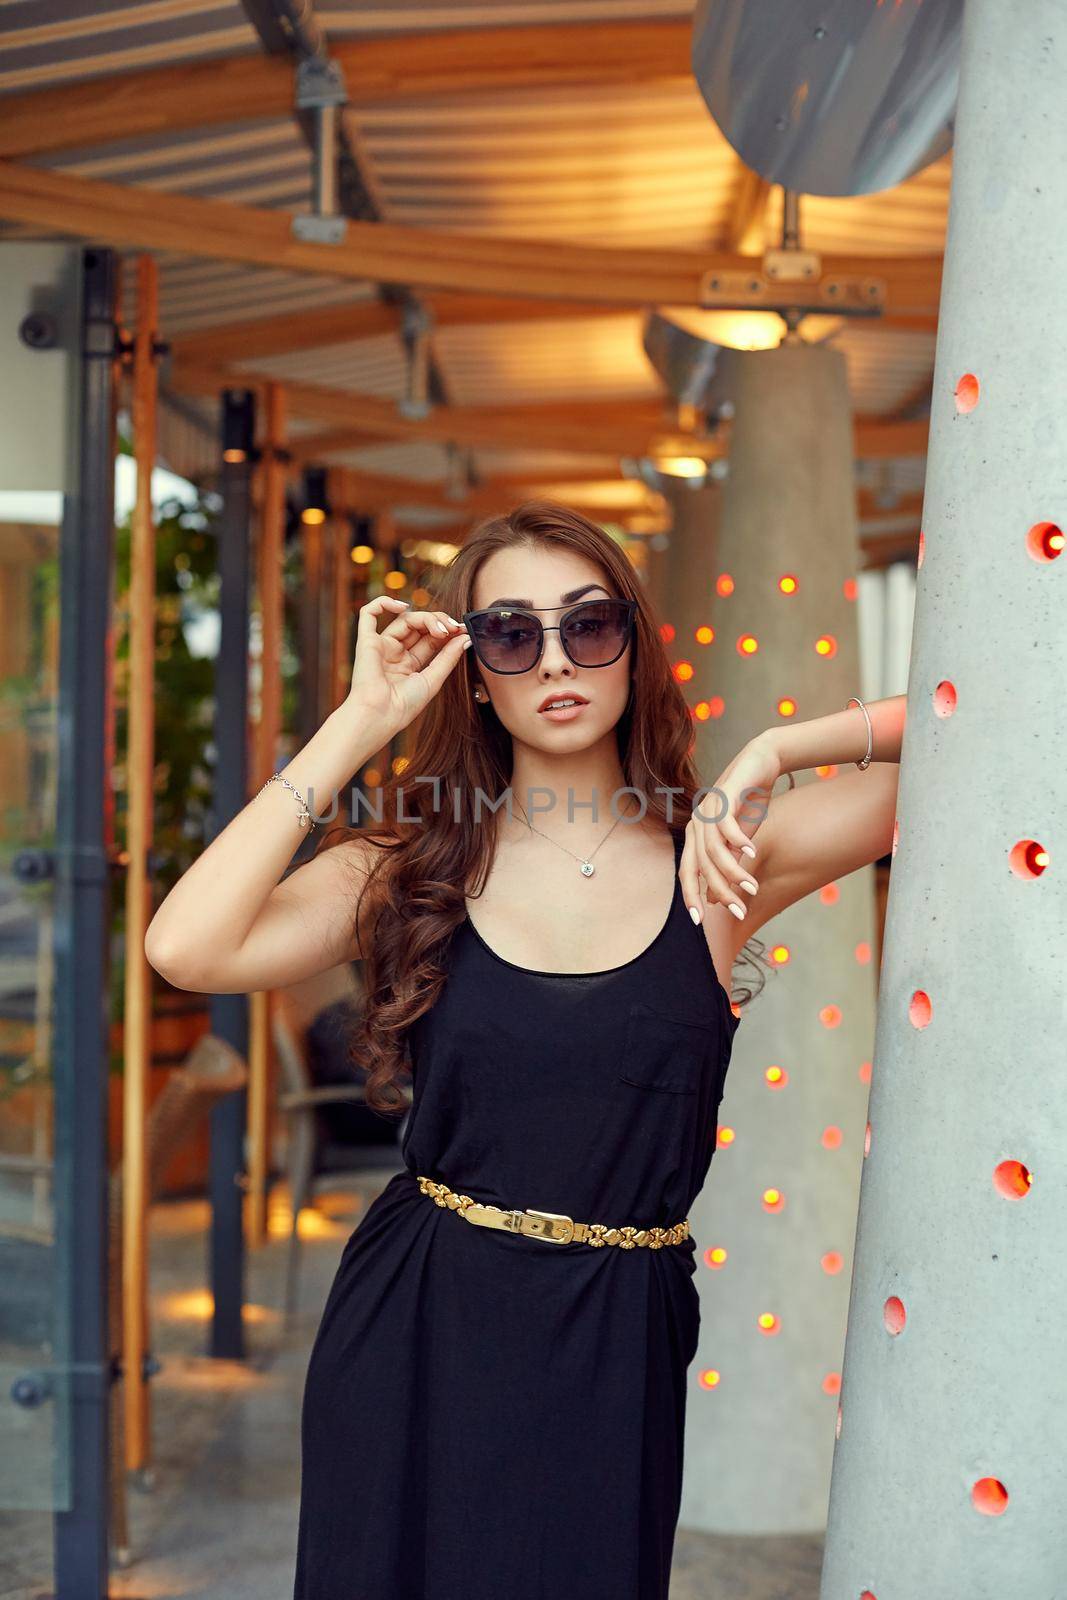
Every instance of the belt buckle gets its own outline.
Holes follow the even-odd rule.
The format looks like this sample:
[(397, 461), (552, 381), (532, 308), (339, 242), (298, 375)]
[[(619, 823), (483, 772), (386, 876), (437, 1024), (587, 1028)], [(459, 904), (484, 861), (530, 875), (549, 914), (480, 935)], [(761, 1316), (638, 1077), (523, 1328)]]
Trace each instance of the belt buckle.
[[(573, 1219), (567, 1215), (528, 1208), (511, 1214), (519, 1220), (518, 1231), (528, 1235), (541, 1238), (548, 1242), (564, 1244), (571, 1241), (575, 1225)], [(522, 1226), (520, 1221), (524, 1218), (536, 1219), (532, 1226)]]

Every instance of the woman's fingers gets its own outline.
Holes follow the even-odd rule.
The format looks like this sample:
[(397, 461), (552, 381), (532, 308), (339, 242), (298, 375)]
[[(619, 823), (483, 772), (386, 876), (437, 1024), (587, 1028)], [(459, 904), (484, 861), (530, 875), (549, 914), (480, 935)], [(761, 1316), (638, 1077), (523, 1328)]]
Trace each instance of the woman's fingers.
[[(415, 666), (421, 671), (439, 650), (453, 638), (467, 637), (466, 630), (444, 611), (416, 611), (397, 616), (378, 636), (397, 643), (413, 658)], [(401, 659), (391, 651), (391, 659)]]

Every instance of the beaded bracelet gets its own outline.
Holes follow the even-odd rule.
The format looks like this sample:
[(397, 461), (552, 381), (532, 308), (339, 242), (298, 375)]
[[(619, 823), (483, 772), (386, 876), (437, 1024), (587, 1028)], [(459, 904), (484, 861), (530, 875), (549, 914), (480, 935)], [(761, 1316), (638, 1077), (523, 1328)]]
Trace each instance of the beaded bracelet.
[(307, 826), (314, 827), (316, 823), (304, 798), (291, 782), (279, 773), (274, 773), (265, 783), (258, 793), (262, 793), (271, 783), (277, 781), (285, 785), (296, 797), (301, 807), (301, 811), (298, 820), (299, 826), (303, 827)]

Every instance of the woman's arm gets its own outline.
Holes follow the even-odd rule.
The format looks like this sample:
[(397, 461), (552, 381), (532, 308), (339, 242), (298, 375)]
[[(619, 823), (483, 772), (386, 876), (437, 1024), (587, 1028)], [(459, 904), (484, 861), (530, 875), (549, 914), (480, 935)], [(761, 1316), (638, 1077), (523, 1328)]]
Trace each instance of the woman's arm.
[[(254, 797), (206, 847), (166, 896), (148, 927), (144, 949), (149, 963), (176, 987), (210, 993), (240, 993), (288, 985), (358, 955), (353, 925), (355, 900), (372, 862), (370, 841), (355, 841), (322, 851), (279, 882), (302, 838), (298, 800), (283, 784), (271, 784)], [(391, 732), (347, 702), (330, 716), (282, 772), (315, 811), (329, 815), (333, 800), (362, 765), (387, 742)]]
[[(361, 954), (355, 924), (356, 902), (378, 849), (370, 840), (354, 839), (321, 852), (279, 882), (301, 838), (299, 801), (285, 785), (273, 782), (256, 794), (211, 842), (166, 896), (147, 929), (144, 951), (151, 965), (177, 987), (212, 993), (242, 993), (287, 986)], [(360, 607), (351, 693), (281, 773), (304, 797), (312, 811), (329, 817), (335, 798), (361, 766), (419, 713), (460, 660), (468, 637), (461, 624), (443, 612), (413, 612), (406, 603), (384, 594)], [(390, 619), (378, 633), (378, 617)]]
[[(689, 904), (716, 902), (735, 909), (737, 946), (786, 907), (832, 881), (891, 852), (896, 811), (900, 753), (906, 714), (906, 696), (897, 696), (868, 704), (873, 738), (871, 766), (800, 786), (755, 804), (746, 793), (769, 789), (784, 772), (858, 761), (867, 753), (867, 724), (859, 706), (800, 723), (775, 726), (759, 734), (740, 751), (716, 783), (729, 799), (729, 813), (717, 822), (695, 818), (689, 825), (694, 835), (688, 882), (682, 873), (683, 888), (691, 885), (697, 896)], [(711, 795), (699, 808), (714, 817)], [(756, 889), (743, 887), (746, 878)]]
[[(870, 703), (867, 708), (871, 720), (872, 762), (864, 771), (851, 766), (845, 772), (788, 790), (771, 798), (759, 834), (761, 863), (759, 894), (761, 923), (821, 887), (891, 853), (899, 779), (899, 765), (906, 714), (906, 697), (901, 695)], [(772, 750), (781, 773), (862, 760), (868, 749), (867, 725), (859, 706), (794, 725), (775, 726), (758, 737)]]

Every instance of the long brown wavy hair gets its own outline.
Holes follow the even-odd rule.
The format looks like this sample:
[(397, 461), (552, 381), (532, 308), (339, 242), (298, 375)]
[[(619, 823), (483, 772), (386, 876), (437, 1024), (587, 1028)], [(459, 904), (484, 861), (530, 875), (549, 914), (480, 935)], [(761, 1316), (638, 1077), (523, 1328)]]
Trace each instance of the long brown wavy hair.
[[(447, 950), (451, 934), (466, 915), (465, 898), (482, 892), (494, 857), (498, 814), (490, 808), (511, 784), (511, 736), (490, 705), (473, 700), (475, 665), (470, 651), (411, 725), (411, 742), (402, 771), (391, 776), (380, 791), (380, 823), (330, 829), (320, 849), (358, 837), (380, 843), (355, 907), (366, 992), (362, 1014), (349, 1041), (350, 1054), (366, 1071), (366, 1103), (377, 1111), (394, 1111), (406, 1105), (398, 1084), (408, 1067), (405, 1038), (414, 1021), (432, 1007), (447, 977)], [(601, 528), (577, 511), (547, 500), (532, 500), (477, 525), (446, 570), (426, 609), (443, 610), (457, 618), (472, 609), (475, 579), (484, 562), (499, 549), (526, 546), (571, 550), (599, 565), (615, 595), (637, 601), (631, 656), (631, 695), (615, 730), (625, 783), (647, 800), (647, 814), (660, 818), (676, 838), (688, 822), (700, 780), (692, 761), (693, 737), (691, 714), (664, 650), (659, 621), (627, 557)], [(674, 792), (668, 823), (666, 794), (655, 787)], [(475, 795), (483, 799), (476, 824)]]

